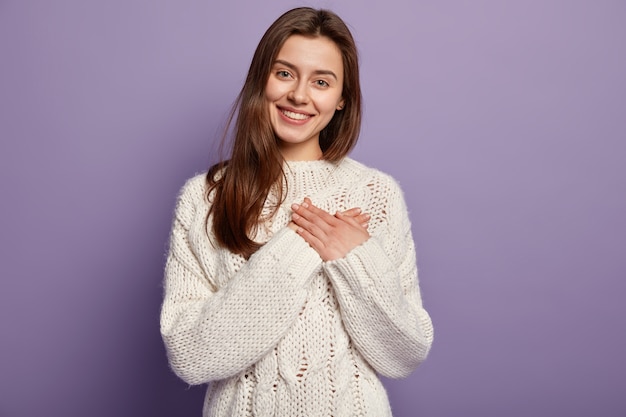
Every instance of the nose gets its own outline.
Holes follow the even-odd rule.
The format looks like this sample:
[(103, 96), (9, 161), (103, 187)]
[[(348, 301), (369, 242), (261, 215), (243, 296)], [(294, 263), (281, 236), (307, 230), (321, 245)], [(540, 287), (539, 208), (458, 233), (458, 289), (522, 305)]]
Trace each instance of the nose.
[(300, 81), (295, 84), (293, 89), (289, 92), (288, 98), (292, 101), (297, 104), (304, 104), (308, 103), (309, 99), (306, 82)]

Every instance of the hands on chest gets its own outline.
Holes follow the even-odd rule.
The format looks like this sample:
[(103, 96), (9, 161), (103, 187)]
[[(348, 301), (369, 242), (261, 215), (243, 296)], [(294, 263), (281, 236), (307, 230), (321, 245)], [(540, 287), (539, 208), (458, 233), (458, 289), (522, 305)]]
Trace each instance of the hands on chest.
[(300, 204), (293, 204), (291, 207), (293, 211), (292, 220), (288, 226), (297, 232), (311, 247), (317, 251), (323, 261), (331, 261), (345, 257), (352, 249), (368, 240), (370, 236), (368, 230), (369, 214), (362, 212), (360, 208), (356, 207), (342, 212), (338, 211), (333, 215), (314, 205), (308, 197)]

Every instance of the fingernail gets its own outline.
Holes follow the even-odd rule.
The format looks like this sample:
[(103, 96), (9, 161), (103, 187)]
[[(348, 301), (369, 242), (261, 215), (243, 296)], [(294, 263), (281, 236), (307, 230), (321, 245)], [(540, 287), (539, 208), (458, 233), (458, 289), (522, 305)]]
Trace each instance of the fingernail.
[(298, 210), (300, 206), (298, 204), (294, 203), (295, 204), (292, 204), (291, 208), (294, 210)]
[(302, 207), (307, 208), (309, 207), (307, 203), (305, 202), (303, 202), (302, 205)]

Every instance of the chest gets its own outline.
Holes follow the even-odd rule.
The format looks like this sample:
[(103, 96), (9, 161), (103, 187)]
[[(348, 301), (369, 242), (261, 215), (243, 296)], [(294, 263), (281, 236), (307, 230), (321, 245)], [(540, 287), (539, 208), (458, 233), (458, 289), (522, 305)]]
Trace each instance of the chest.
[[(267, 242), (279, 231), (288, 225), (291, 220), (292, 212), (291, 207), (292, 203), (300, 203), (308, 196), (317, 207), (331, 214), (357, 207), (361, 208), (365, 212), (370, 212), (372, 195), (367, 184), (352, 184), (352, 185), (328, 187), (289, 187), (285, 189), (282, 202), (274, 195), (270, 195), (264, 205), (262, 215), (266, 220), (260, 223), (253, 240), (262, 244)], [(248, 261), (242, 256), (233, 253), (224, 248), (219, 246), (210, 233), (211, 227), (206, 221), (209, 207), (205, 206), (197, 212), (189, 232), (189, 243), (207, 278), (216, 289), (223, 287)], [(370, 226), (370, 233), (374, 232), (374, 227)], [(273, 210), (274, 214), (270, 216)]]

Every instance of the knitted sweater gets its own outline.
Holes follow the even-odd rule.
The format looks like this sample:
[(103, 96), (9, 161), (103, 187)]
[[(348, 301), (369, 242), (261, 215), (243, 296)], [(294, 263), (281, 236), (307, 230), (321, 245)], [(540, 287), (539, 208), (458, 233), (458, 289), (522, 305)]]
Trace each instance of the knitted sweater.
[[(401, 190), (390, 176), (346, 158), (338, 164), (322, 161), (285, 162), (286, 197), (273, 218), (258, 230), (255, 240), (265, 244), (247, 260), (218, 246), (205, 225), (208, 208), (204, 175), (195, 176), (185, 184), (178, 199), (165, 272), (165, 294), (161, 314), (161, 330), (171, 367), (177, 375), (190, 384), (210, 383), (204, 402), (203, 416), (241, 416), (318, 417), (391, 416), (388, 398), (377, 374), (393, 378), (408, 376), (427, 355), (433, 339), (432, 322), (422, 305), (417, 279), (415, 254), (409, 219)], [(291, 216), (290, 203), (302, 201), (305, 196), (310, 197), (315, 205), (331, 213), (357, 207), (370, 214), (369, 228), (370, 238), (341, 259), (325, 262), (300, 236), (287, 226)], [(265, 209), (276, 200), (270, 196)]]

